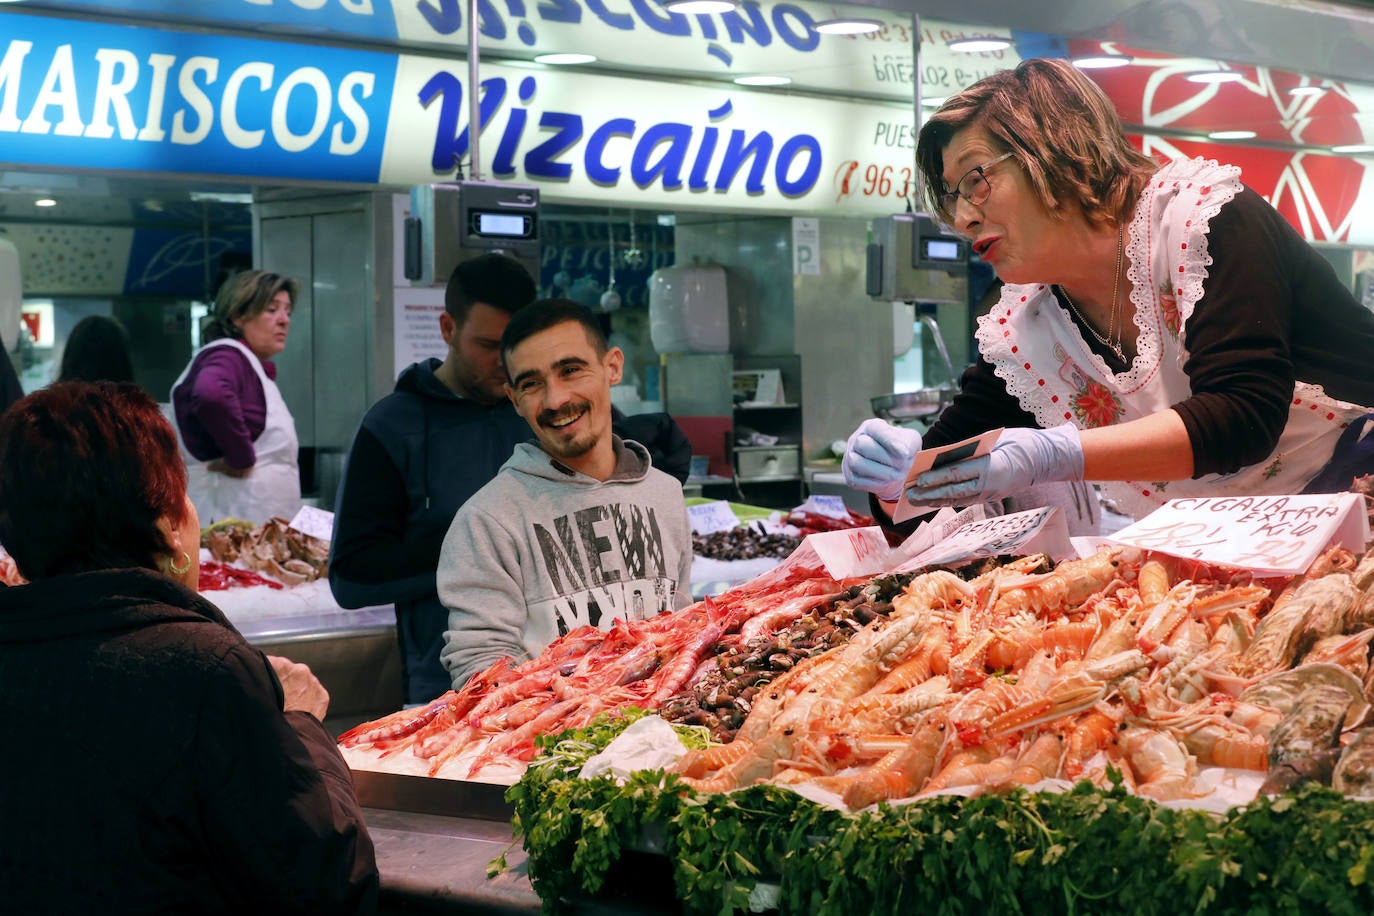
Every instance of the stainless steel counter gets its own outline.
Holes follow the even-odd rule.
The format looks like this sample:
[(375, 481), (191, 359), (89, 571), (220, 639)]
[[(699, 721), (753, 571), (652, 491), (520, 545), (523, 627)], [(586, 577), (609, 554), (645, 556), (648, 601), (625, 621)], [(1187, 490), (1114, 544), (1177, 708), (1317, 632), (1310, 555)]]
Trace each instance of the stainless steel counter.
[[(473, 914), (538, 914), (541, 902), (530, 884), (526, 870), (527, 858), (521, 847), (510, 848), (513, 833), (507, 822), (442, 816), (365, 807), (364, 816), (374, 842), (381, 879), (380, 914), (438, 912)], [(629, 869), (608, 881), (611, 892), (601, 898), (570, 901), (569, 908), (574, 912), (634, 916), (658, 916), (678, 912), (666, 860), (659, 860), (657, 869)], [(508, 869), (494, 878), (486, 878), (487, 865), (505, 851)], [(633, 880), (625, 876), (636, 870)]]
[(507, 822), (448, 817), (365, 807), (364, 816), (375, 846), (382, 886), (380, 913), (439, 911), (485, 914), (538, 914), (541, 904), (525, 873), (526, 854), (518, 847), (506, 853), (511, 869), (493, 878), (486, 878), (486, 867), (512, 844), (512, 830)]

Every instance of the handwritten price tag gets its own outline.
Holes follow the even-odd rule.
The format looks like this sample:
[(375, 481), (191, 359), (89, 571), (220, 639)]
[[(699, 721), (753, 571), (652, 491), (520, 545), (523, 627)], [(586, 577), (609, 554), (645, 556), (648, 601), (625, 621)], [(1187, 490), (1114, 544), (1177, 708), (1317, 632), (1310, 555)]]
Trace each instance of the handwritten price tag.
[(700, 535), (706, 535), (719, 531), (728, 530), (738, 526), (740, 522), (726, 501), (719, 500), (687, 507), (693, 532)]
[(311, 506), (302, 506), (290, 523), (289, 527), (305, 534), (327, 541), (331, 541), (334, 515), (330, 512)]
[(930, 548), (905, 561), (893, 571), (908, 571), (927, 566), (952, 563), (961, 560), (1002, 555), (1026, 555), (1034, 553), (1045, 553), (1057, 559), (1073, 555), (1063, 511), (1058, 506), (1038, 509), (972, 521), (957, 530)]
[(801, 511), (811, 512), (818, 515), (843, 520), (849, 517), (848, 510), (841, 496), (811, 494), (804, 503), (797, 508)]
[(855, 576), (872, 575), (885, 571), (888, 567), (889, 547), (881, 528), (875, 526), (819, 533), (807, 536), (806, 541), (824, 564), (828, 575), (837, 579)]
[(1270, 575), (1294, 575), (1304, 572), (1327, 546), (1336, 543), (1360, 553), (1369, 537), (1368, 520), (1360, 494), (1348, 493), (1277, 496), (1221, 497), (1171, 500), (1151, 514), (1111, 536), (1114, 542), (1212, 563), (1239, 567)]

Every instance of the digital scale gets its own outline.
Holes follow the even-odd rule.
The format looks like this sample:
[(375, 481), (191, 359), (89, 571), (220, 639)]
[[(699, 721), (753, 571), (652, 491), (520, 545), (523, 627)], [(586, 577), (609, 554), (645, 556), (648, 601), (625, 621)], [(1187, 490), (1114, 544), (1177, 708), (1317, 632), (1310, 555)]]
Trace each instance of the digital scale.
[(487, 181), (460, 181), (455, 183), (423, 185), (412, 187), (410, 213), (405, 222), (405, 277), (427, 285), (445, 283), (456, 265), (480, 254), (499, 251), (521, 262), (534, 280), (539, 277), (539, 189), (535, 186)]

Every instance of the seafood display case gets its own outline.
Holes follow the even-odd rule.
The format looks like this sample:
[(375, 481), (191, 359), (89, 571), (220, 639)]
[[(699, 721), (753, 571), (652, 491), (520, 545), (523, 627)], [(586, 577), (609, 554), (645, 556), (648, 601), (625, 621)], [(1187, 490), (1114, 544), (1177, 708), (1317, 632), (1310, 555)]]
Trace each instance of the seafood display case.
[[(688, 608), (634, 624), (565, 634), (528, 662), (500, 662), (422, 710), (402, 711), (340, 737), (343, 748), (426, 771), (486, 778), (492, 760), (524, 773), (508, 795), (525, 847), (493, 878), (536, 890), (546, 904), (617, 890), (659, 850), (659, 904), (701, 913), (744, 909), (758, 901), (786, 912), (882, 912), (947, 907), (951, 887), (972, 880), (1009, 906), (1061, 894), (1090, 908), (1127, 908), (1146, 889), (1154, 902), (1139, 912), (1167, 912), (1188, 889), (1212, 888), (1199, 913), (1283, 911), (1281, 902), (1316, 886), (1354, 913), (1374, 907), (1362, 864), (1374, 858), (1374, 669), (1374, 561), (1365, 527), (1359, 553), (1333, 542), (1310, 564), (1248, 569), (1117, 544), (1080, 558), (990, 556), (933, 563), (884, 557), (870, 574), (849, 568), (842, 579), (798, 561)], [(470, 786), (438, 787), (417, 785), (413, 808), (457, 803), (449, 828), (480, 821)], [(1324, 851), (1295, 871), (1279, 862), (1295, 845)], [(386, 808), (379, 821), (422, 829), (407, 813)], [(535, 748), (532, 734), (563, 736)]]
[(202, 531), (200, 593), (219, 608), (247, 640), (267, 653), (308, 665), (330, 695), (329, 727), (338, 731), (397, 708), (403, 701), (399, 651), (396, 644), (394, 608), (389, 605), (352, 610), (342, 608), (334, 600), (327, 580), (328, 540), (293, 529), (285, 518), (274, 518), (259, 526), (230, 519)]

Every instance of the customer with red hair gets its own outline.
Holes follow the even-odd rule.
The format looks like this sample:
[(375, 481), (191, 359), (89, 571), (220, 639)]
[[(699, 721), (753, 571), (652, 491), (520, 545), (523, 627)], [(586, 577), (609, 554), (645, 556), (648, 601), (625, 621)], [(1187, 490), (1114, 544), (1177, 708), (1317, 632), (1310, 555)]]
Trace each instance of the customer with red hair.
[(0, 589), (0, 719), (22, 734), (0, 758), (0, 899), (15, 912), (361, 913), (375, 908), (378, 881), (373, 851), (346, 767), (322, 722), (329, 698), (307, 667), (264, 655), (247, 643), (218, 609), (197, 594), (199, 526), (174, 432), (148, 394), (130, 384), (56, 383), (20, 400), (0, 418), (0, 538), (29, 584)]

